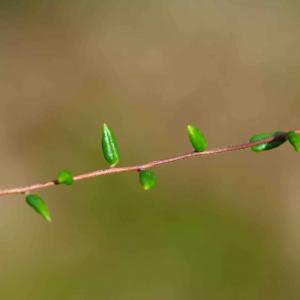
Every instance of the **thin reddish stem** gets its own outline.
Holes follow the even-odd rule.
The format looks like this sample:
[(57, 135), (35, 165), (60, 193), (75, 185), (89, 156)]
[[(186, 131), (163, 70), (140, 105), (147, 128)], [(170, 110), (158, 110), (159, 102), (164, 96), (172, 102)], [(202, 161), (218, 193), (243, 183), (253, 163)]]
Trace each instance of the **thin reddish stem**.
[[(134, 171), (138, 171), (142, 169), (147, 169), (156, 166), (169, 163), (175, 162), (180, 160), (194, 157), (227, 152), (241, 150), (275, 140), (286, 139), (287, 133), (276, 135), (276, 136), (263, 139), (254, 142), (241, 144), (208, 150), (203, 152), (193, 152), (165, 159), (155, 161), (144, 164), (133, 166), (124, 167), (118, 168), (110, 168), (96, 171), (80, 175), (74, 177), (74, 181), (77, 181), (94, 177), (124, 172)], [(0, 190), (0, 196), (3, 195), (16, 194), (20, 193), (22, 194), (34, 190), (47, 187), (53, 186), (58, 184), (58, 180), (54, 180), (43, 183), (40, 183), (24, 187), (21, 187), (12, 189)], [(300, 133), (300, 129), (295, 131), (296, 133)]]

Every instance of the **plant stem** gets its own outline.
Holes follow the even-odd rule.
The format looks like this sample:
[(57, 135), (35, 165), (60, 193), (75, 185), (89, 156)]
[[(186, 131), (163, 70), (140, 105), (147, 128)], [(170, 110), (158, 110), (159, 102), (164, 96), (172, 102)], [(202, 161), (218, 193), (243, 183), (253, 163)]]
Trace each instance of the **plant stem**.
[[(199, 156), (203, 156), (212, 154), (223, 153), (232, 151), (241, 150), (257, 145), (276, 140), (283, 139), (287, 139), (287, 133), (259, 140), (251, 143), (249, 142), (247, 143), (224, 147), (207, 150), (203, 152), (193, 152), (169, 158), (155, 161), (144, 164), (133, 166), (124, 167), (118, 168), (110, 168), (96, 171), (80, 175), (74, 177), (74, 181), (77, 181), (94, 177), (124, 172), (135, 171), (139, 171), (142, 169), (147, 169), (156, 166), (169, 163), (175, 162), (180, 160)], [(43, 183), (41, 183), (28, 186), (11, 189), (0, 190), (0, 195), (8, 195), (12, 194), (25, 193), (34, 190), (47, 187), (53, 186), (59, 184), (57, 180), (54, 180)], [(295, 131), (296, 133), (300, 133), (300, 129)]]

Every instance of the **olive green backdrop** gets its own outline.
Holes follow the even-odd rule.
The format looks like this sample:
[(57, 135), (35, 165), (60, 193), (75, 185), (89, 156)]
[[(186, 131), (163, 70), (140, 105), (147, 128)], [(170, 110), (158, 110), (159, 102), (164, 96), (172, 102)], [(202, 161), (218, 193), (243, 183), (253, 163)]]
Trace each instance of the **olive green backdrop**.
[[(193, 151), (186, 130), (188, 123), (198, 127), (205, 135), (210, 148), (247, 142), (252, 135), (280, 130), (287, 131), (300, 128), (300, 34), (300, 4), (295, 1), (218, 0), (108, 1), (2, 1), (0, 5), (0, 188), (11, 188), (54, 179), (61, 169), (70, 169), (75, 175), (109, 167), (102, 154), (101, 143), (101, 128), (104, 122), (113, 130), (118, 141), (121, 158), (119, 166), (134, 165)], [(53, 222), (47, 223), (27, 205), (23, 195), (2, 196), (0, 202), (0, 298), (4, 300), (102, 299), (111, 300), (159, 299), (163, 300), (208, 299), (237, 300), (300, 299), (300, 214), (299, 155), (287, 143), (277, 149), (263, 153), (255, 153), (250, 150), (191, 159), (153, 168), (158, 180), (156, 189), (145, 192), (139, 184), (137, 171), (76, 182), (73, 186), (58, 186), (36, 191), (48, 204)]]

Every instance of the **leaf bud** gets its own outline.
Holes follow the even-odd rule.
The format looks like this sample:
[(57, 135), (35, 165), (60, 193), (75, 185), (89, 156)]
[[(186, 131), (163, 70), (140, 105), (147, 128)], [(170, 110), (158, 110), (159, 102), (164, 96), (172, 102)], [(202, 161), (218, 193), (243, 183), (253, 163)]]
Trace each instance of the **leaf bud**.
[(61, 184), (65, 183), (67, 185), (72, 185), (74, 182), (74, 180), (71, 172), (67, 170), (63, 170), (59, 172), (57, 179), (59, 184)]
[(139, 174), (140, 182), (145, 190), (148, 190), (154, 188), (156, 185), (156, 177), (155, 173), (152, 172), (147, 170), (142, 170)]

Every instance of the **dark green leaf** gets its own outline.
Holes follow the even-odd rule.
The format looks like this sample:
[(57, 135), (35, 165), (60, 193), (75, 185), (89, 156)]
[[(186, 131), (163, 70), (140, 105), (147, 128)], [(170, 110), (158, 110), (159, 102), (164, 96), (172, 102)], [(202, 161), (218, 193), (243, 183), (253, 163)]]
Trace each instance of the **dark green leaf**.
[(102, 131), (102, 147), (104, 156), (107, 161), (114, 166), (119, 162), (120, 158), (119, 152), (116, 140), (113, 133), (111, 129), (109, 129), (107, 125), (104, 123)]
[[(277, 140), (262, 144), (251, 147), (251, 149), (255, 152), (259, 152), (273, 149), (277, 147), (278, 147), (285, 142), (286, 142), (286, 139), (279, 139), (281, 140)], [(278, 131), (276, 132), (256, 135), (251, 138), (250, 141), (251, 142), (257, 141), (266, 138), (271, 137), (282, 134), (285, 132)]]

